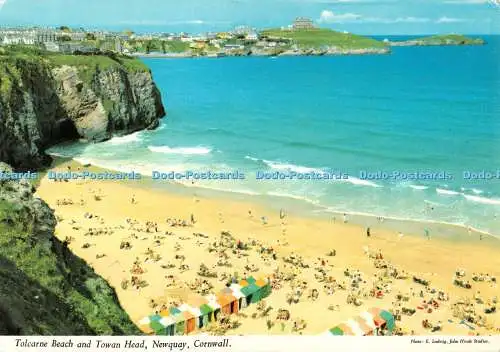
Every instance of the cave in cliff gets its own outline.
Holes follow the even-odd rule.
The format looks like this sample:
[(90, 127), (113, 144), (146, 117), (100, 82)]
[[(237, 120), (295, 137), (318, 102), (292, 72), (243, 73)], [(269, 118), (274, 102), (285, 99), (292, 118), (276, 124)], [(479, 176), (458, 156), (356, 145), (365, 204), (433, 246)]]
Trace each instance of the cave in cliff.
[(71, 119), (67, 118), (62, 120), (58, 121), (59, 126), (58, 127), (58, 131), (59, 139), (64, 141), (71, 140), (76, 140), (80, 138), (82, 138), (81, 137), (78, 132), (74, 123)]

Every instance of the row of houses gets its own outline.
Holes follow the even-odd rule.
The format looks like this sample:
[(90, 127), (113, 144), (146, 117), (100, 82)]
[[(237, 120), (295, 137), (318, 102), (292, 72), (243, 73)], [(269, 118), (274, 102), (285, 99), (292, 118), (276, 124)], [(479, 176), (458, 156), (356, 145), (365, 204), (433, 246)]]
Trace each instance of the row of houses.
[(222, 314), (226, 315), (235, 314), (252, 304), (256, 303), (270, 295), (272, 290), (269, 279), (265, 278), (257, 279), (251, 276), (237, 283), (233, 283), (216, 294), (211, 294), (204, 297), (196, 296), (187, 299), (187, 301), (177, 307), (172, 307), (160, 311), (139, 321), (139, 326), (145, 333), (153, 335), (186, 335), (207, 326), (212, 322), (217, 321)]

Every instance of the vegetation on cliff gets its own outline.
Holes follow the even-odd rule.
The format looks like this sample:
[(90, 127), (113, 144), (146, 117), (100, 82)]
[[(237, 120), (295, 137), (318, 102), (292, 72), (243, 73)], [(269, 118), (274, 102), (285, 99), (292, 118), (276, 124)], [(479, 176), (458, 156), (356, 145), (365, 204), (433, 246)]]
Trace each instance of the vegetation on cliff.
[(324, 28), (312, 28), (310, 29), (301, 29), (295, 30), (283, 29), (271, 29), (265, 30), (260, 34), (264, 37), (271, 38), (280, 38), (288, 40), (292, 43), (297, 45), (302, 49), (319, 49), (323, 47), (335, 47), (346, 50), (366, 49), (370, 49), (374, 48), (378, 49), (382, 49), (387, 46), (382, 42), (366, 37), (349, 33), (344, 33)]
[[(140, 332), (119, 305), (114, 290), (82, 260), (71, 253), (66, 245), (53, 236), (55, 221), (53, 213), (45, 203), (32, 195), (34, 190), (28, 182), (8, 181), (0, 181), (0, 335), (12, 334), (23, 335), (136, 335)], [(10, 170), (5, 164), (0, 164), (0, 170)]]
[(48, 158), (42, 153), (46, 148), (63, 140), (83, 139), (96, 142), (108, 139), (115, 135), (125, 134), (148, 128), (155, 128), (165, 113), (160, 93), (152, 78), (149, 68), (138, 59), (110, 52), (93, 55), (66, 55), (55, 53), (49, 53), (33, 47), (12, 46), (0, 49), (0, 160), (20, 169), (37, 168), (47, 164)]

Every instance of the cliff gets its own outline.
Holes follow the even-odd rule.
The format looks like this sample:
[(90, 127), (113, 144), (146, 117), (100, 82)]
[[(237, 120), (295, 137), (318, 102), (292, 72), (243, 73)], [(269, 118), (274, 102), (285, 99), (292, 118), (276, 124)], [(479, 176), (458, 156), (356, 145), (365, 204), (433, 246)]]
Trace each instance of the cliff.
[[(66, 243), (60, 241), (53, 235), (56, 221), (53, 213), (44, 201), (33, 196), (34, 188), (26, 181), (10, 181), (0, 180), (0, 335), (134, 335), (141, 334), (120, 306), (113, 289), (82, 260), (71, 253)], [(6, 164), (0, 163), (0, 171), (12, 171)]]
[(160, 93), (153, 80), (150, 70), (138, 60), (122, 56), (86, 56), (50, 54), (31, 49), (8, 48), (0, 50), (0, 159), (18, 169), (38, 168), (48, 163), (49, 159), (43, 152), (47, 147), (64, 140), (84, 139), (91, 142), (103, 141), (116, 134), (120, 135), (158, 126), (159, 119), (165, 115)]

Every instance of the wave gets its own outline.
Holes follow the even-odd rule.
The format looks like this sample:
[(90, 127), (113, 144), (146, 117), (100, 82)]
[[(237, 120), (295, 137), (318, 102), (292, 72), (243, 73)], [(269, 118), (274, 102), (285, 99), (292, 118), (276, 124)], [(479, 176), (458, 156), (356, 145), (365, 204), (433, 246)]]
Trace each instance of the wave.
[(270, 196), (277, 197), (288, 198), (297, 200), (304, 201), (308, 203), (316, 205), (319, 204), (319, 201), (311, 199), (306, 197), (295, 195), (288, 193), (284, 193), (272, 191), (270, 191), (265, 194)]
[(148, 146), (148, 149), (152, 152), (168, 154), (191, 155), (205, 155), (211, 153), (212, 149), (205, 147), (200, 146), (196, 147), (181, 147), (173, 148), (166, 146)]
[(261, 160), (262, 159), (255, 158), (247, 155), (246, 157), (245, 155), (245, 159), (252, 160), (250, 161), (260, 162)]
[(454, 191), (451, 190), (436, 188), (436, 192), (439, 194), (448, 195), (458, 195), (462, 193)]
[(485, 192), (479, 189), (473, 188), (466, 188), (462, 187), (461, 190), (465, 192), (466, 191), (470, 191), (475, 194), (478, 195), (483, 193)]
[(500, 199), (495, 199), (482, 197), (478, 196), (466, 195), (464, 194), (463, 196), (468, 200), (472, 202), (484, 204), (493, 205), (500, 205)]
[(279, 162), (266, 160), (262, 160), (266, 165), (272, 169), (282, 171), (292, 171), (300, 173), (310, 173), (315, 172), (319, 173), (324, 172), (324, 171), (320, 169), (297, 165), (292, 164), (288, 164)]
[(410, 188), (417, 190), (424, 190), (429, 188), (427, 186), (419, 185), (409, 185)]
[(128, 135), (122, 136), (117, 136), (112, 138), (108, 141), (106, 142), (115, 145), (127, 144), (128, 143), (136, 142), (140, 141), (140, 135), (142, 131), (140, 131)]
[[(299, 173), (323, 173), (327, 172), (326, 169), (316, 168), (298, 165), (276, 161), (272, 161), (268, 160), (255, 158), (248, 155), (244, 158), (258, 163), (262, 163), (274, 170), (281, 171), (293, 171)], [(350, 183), (354, 185), (367, 186), (379, 188), (382, 187), (374, 182), (353, 177), (350, 176), (346, 179), (340, 179), (335, 181)]]
[(350, 183), (354, 185), (365, 186), (373, 187), (378, 188), (382, 188), (383, 186), (371, 181), (359, 179), (358, 178), (349, 176), (348, 179), (343, 179), (338, 181), (340, 181)]

